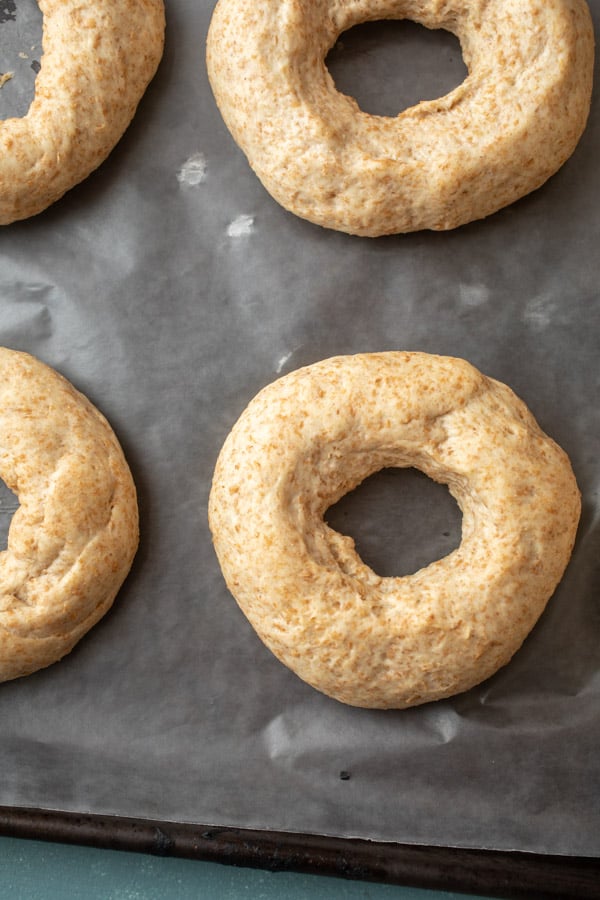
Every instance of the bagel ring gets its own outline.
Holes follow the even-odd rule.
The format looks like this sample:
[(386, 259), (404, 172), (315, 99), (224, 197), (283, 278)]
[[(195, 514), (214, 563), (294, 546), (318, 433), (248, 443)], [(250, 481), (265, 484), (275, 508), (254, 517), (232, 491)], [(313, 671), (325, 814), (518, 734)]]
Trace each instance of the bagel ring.
[[(316, 689), (349, 705), (399, 709), (446, 697), (478, 684), (509, 661), (538, 619), (564, 571), (571, 554), (580, 513), (580, 496), (567, 455), (541, 430), (526, 407), (507, 386), (481, 374), (466, 361), (420, 353), (388, 352), (332, 358), (290, 373), (264, 388), (249, 404), (226, 439), (217, 462), (209, 503), (209, 518), (215, 549), (226, 583), (260, 638), (283, 663)], [(326, 526), (325, 511), (368, 476), (385, 467), (414, 467), (447, 486), (463, 513), (461, 544), (449, 555), (406, 577), (380, 577), (357, 556), (352, 539)]]
[(132, 563), (138, 541), (138, 514), (135, 486), (117, 439), (104, 417), (58, 373), (27, 354), (0, 348), (0, 477), (18, 497), (20, 504), (10, 523), (7, 549), (0, 553), (0, 682), (26, 675), (61, 659), (108, 610)]
[[(349, 0), (314, 0), (310, 3), (291, 0), (218, 0), (208, 33), (207, 68), (215, 98), (225, 123), (267, 191), (286, 209), (319, 225), (358, 235), (373, 236), (426, 229), (446, 230), (489, 215), (542, 185), (571, 155), (585, 127), (590, 106), (594, 49), (593, 25), (585, 0)], [(354, 99), (338, 92), (323, 60), (342, 32), (367, 20), (408, 18), (428, 28), (448, 30), (458, 36), (469, 75), (462, 84), (442, 98), (419, 103), (393, 118), (370, 115), (360, 110)]]
[(34, 98), (26, 115), (0, 121), (0, 224), (6, 224), (35, 215), (45, 209), (84, 179), (104, 161), (124, 133), (148, 84), (155, 73), (162, 54), (164, 31), (164, 8), (162, 0), (37, 0), (43, 16), (43, 52), (40, 69), (36, 77)]

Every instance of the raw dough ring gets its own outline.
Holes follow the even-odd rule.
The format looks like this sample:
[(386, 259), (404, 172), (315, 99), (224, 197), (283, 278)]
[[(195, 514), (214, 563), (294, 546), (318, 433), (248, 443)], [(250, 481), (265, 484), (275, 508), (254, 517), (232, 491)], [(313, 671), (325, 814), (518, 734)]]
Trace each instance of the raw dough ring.
[[(219, 0), (210, 26), (207, 58), (209, 78), (224, 121), (264, 186), (284, 208), (317, 224), (358, 235), (370, 236), (427, 229), (447, 230), (488, 215), (542, 185), (571, 155), (584, 128), (590, 107), (594, 48), (593, 24), (585, 0), (335, 0)], [(339, 93), (323, 61), (342, 31), (367, 20), (408, 18), (431, 29), (446, 29), (458, 36), (469, 74), (465, 81), (446, 96), (411, 107), (394, 118), (370, 115), (360, 110), (354, 99)]]
[(84, 179), (103, 162), (124, 133), (149, 82), (154, 75), (162, 54), (164, 29), (164, 8), (162, 0), (37, 0), (43, 16), (43, 54), (35, 85), (35, 96), (26, 116), (0, 121), (0, 224), (7, 224), (39, 213)]
[[(301, 678), (327, 695), (354, 706), (403, 708), (452, 695), (478, 684), (510, 660), (540, 616), (570, 558), (580, 512), (580, 494), (567, 456), (538, 426), (529, 411), (507, 386), (484, 376), (464, 360), (414, 353), (392, 352), (333, 358), (296, 371), (267, 386), (250, 403), (227, 438), (217, 462), (208, 510), (215, 548), (228, 587), (264, 643)], [(391, 466), (417, 468), (448, 487), (463, 512), (461, 545), (449, 555), (406, 577), (379, 577), (358, 557), (352, 539), (329, 528), (322, 519), (327, 509), (376, 470)]]
[(16, 678), (51, 664), (63, 657), (109, 608), (132, 563), (138, 541), (138, 517), (136, 493), (132, 478), (118, 441), (104, 417), (59, 374), (27, 354), (0, 348), (0, 476), (21, 502), (10, 524), (7, 550), (0, 553), (0, 682)]

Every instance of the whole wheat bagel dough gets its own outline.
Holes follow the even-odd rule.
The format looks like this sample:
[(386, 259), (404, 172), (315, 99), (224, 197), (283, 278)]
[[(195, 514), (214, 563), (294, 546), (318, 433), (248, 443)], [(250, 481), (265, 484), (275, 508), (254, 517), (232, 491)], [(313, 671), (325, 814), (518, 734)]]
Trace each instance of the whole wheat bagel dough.
[(163, 51), (164, 7), (161, 0), (38, 0), (43, 17), (43, 53), (40, 70), (36, 77), (34, 98), (25, 117), (0, 120), (0, 224), (7, 224), (39, 213), (84, 179), (103, 162), (124, 133), (149, 82), (155, 73)]
[[(590, 105), (594, 48), (593, 26), (586, 0), (313, 0), (305, 3), (294, 0), (219, 0), (210, 25), (207, 54), (208, 72), (216, 101), (227, 126), (265, 188), (285, 209), (322, 226), (366, 236), (430, 229), (449, 229), (489, 215), (540, 186), (565, 162), (574, 149), (586, 124)], [(410, 107), (394, 118), (370, 115), (360, 110), (354, 99), (338, 92), (323, 60), (344, 30), (368, 20), (409, 18), (431, 29), (445, 29), (458, 36), (468, 73), (466, 80), (446, 96)]]
[(138, 518), (136, 493), (132, 478), (118, 441), (104, 417), (59, 374), (27, 354), (0, 348), (0, 477), (17, 496), (20, 504), (10, 523), (7, 550), (0, 552), (0, 682), (26, 675), (59, 660), (107, 612), (131, 565), (138, 544)]
[[(536, 622), (563, 573), (572, 550), (580, 512), (580, 496), (567, 455), (541, 430), (522, 401), (505, 385), (487, 377), (463, 360), (417, 353), (389, 352), (333, 358), (293, 372), (264, 388), (248, 405), (226, 440), (217, 462), (209, 504), (209, 517), (215, 548), (227, 585), (262, 640), (283, 663), (316, 689), (347, 704), (366, 707), (406, 707), (449, 696), (478, 684), (508, 662)], [(461, 545), (449, 555), (406, 577), (380, 577), (358, 557), (352, 539), (331, 529), (323, 520), (327, 509), (368, 476), (385, 467), (415, 467), (448, 487), (463, 513)]]

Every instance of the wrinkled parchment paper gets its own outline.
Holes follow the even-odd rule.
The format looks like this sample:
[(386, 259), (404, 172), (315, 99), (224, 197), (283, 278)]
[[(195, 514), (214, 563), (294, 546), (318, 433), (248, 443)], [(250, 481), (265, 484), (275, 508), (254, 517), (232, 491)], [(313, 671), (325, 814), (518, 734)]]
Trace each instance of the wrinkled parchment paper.
[[(317, 228), (286, 213), (266, 194), (227, 132), (213, 101), (204, 67), (204, 46), (213, 0), (169, 0), (166, 55), (129, 131), (99, 172), (42, 215), (0, 231), (0, 344), (29, 351), (62, 372), (106, 414), (123, 444), (139, 490), (142, 537), (134, 567), (111, 612), (64, 661), (31, 677), (0, 686), (0, 804), (429, 844), (591, 855), (600, 853), (600, 625), (599, 586), (600, 176), (596, 159), (600, 130), (600, 107), (596, 91), (588, 128), (572, 160), (542, 189), (489, 219), (446, 234), (423, 233), (368, 241)], [(305, 686), (264, 649), (225, 588), (211, 545), (205, 511), (214, 462), (226, 434), (255, 391), (288, 370), (336, 354), (397, 348), (461, 356), (512, 387), (570, 456), (583, 496), (583, 514), (572, 563), (541, 620), (512, 663), (483, 685), (453, 699), (402, 712), (364, 711), (343, 706)], [(448, 552), (460, 539), (460, 515), (445, 489), (410, 471), (381, 473), (331, 511), (331, 522), (353, 534), (366, 560), (383, 573), (406, 573)], [(373, 25), (341, 37), (329, 60), (338, 85), (370, 109), (385, 112), (450, 89), (465, 75), (458, 44), (451, 36), (403, 24)], [(1, 114), (24, 114), (40, 57), (41, 17), (34, 2), (4, 3), (0, 19), (1, 67), (16, 73), (0, 90)], [(0, 496), (6, 527), (15, 502)], [(594, 22), (600, 23), (600, 3), (593, 1)]]

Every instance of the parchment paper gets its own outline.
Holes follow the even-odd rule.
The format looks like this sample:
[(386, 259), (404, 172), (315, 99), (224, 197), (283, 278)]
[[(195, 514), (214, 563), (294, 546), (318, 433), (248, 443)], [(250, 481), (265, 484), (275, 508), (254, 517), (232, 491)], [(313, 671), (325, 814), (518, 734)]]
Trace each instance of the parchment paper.
[[(97, 173), (42, 215), (0, 231), (0, 343), (31, 352), (62, 372), (106, 414), (123, 444), (139, 490), (142, 537), (134, 567), (111, 612), (63, 662), (30, 677), (0, 686), (0, 804), (429, 844), (596, 856), (600, 851), (600, 738), (599, 477), (600, 177), (597, 163), (600, 111), (596, 92), (589, 126), (574, 156), (545, 187), (489, 219), (446, 234), (424, 233), (368, 241), (321, 229), (287, 214), (265, 193), (223, 125), (207, 83), (203, 48), (213, 3), (206, 0), (168, 0), (167, 52), (125, 138)], [(583, 514), (572, 563), (544, 615), (515, 660), (488, 682), (454, 699), (402, 712), (364, 711), (343, 706), (304, 685), (263, 647), (225, 588), (210, 542), (205, 506), (218, 449), (240, 412), (260, 387), (293, 368), (336, 354), (397, 348), (461, 356), (512, 387), (570, 456), (583, 496)], [(446, 490), (409, 471), (378, 475), (332, 511), (332, 522), (353, 534), (368, 562), (385, 572), (405, 573), (444, 554), (459, 542), (460, 516)], [(448, 35), (390, 24), (343, 36), (330, 61), (339, 85), (368, 103), (401, 104), (453, 88), (464, 72), (457, 42)], [(5, 3), (0, 38), (34, 76), (42, 28), (35, 5)], [(1, 104), (30, 102), (17, 89), (17, 76), (0, 90)], [(600, 20), (599, 3), (592, 1), (596, 27)]]

